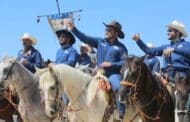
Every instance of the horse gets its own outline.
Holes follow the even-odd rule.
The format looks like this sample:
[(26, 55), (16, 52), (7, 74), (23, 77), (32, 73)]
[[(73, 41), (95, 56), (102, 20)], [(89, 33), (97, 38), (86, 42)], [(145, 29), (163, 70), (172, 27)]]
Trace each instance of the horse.
[[(58, 101), (60, 100), (63, 93), (65, 93), (69, 99), (69, 103), (67, 107), (66, 107), (61, 108), (67, 110), (68, 115), (68, 119), (72, 122), (101, 122), (104, 115), (104, 112), (109, 102), (109, 95), (104, 90), (100, 89), (99, 90), (99, 85), (100, 79), (104, 79), (106, 82), (107, 80), (108, 79), (101, 75), (97, 75), (93, 77), (81, 71), (64, 64), (59, 64), (49, 68), (49, 71), (42, 74), (39, 81), (40, 85), (39, 85), (42, 90), (44, 94), (45, 100), (45, 110), (47, 115), (52, 118), (52, 117), (56, 116), (57, 112), (56, 110), (59, 109), (59, 105)], [(133, 107), (129, 106), (129, 109), (127, 109), (127, 113), (124, 118), (125, 118), (124, 121), (127, 122), (127, 118), (129, 118), (134, 111)], [(109, 119), (113, 121), (114, 117), (113, 116)], [(138, 121), (139, 119), (140, 118), (136, 119)]]
[[(13, 117), (15, 114), (18, 118), (17, 117), (17, 121), (21, 121), (21, 119), (16, 108), (15, 109), (15, 105), (14, 107), (5, 96), (8, 96), (10, 97), (12, 101), (16, 103), (18, 102), (17, 100), (17, 96), (13, 96), (11, 94), (11, 96), (9, 95), (10, 91), (9, 90), (5, 90), (5, 92), (4, 92), (3, 88), (0, 92), (1, 93), (0, 98), (0, 120), (4, 120), (6, 122), (13, 122)], [(8, 95), (7, 94), (8, 92)]]
[(187, 77), (183, 78), (185, 77), (179, 77), (179, 76), (178, 74), (176, 78), (175, 89), (175, 99), (176, 101), (175, 106), (176, 104), (175, 109), (175, 117), (176, 115), (175, 120), (177, 122), (189, 122), (190, 120), (190, 102), (189, 104), (190, 100), (190, 74), (188, 74)]
[[(162, 84), (159, 78), (153, 76), (153, 75), (149, 69), (144, 62), (144, 57), (131, 56), (131, 57), (126, 58), (126, 59), (121, 71), (123, 81), (121, 82), (121, 86), (119, 90), (119, 100), (122, 102), (126, 102), (127, 99), (129, 101), (126, 103), (131, 103), (135, 105), (136, 107), (136, 114), (138, 114), (142, 116), (144, 122), (174, 122), (174, 101), (171, 96), (167, 90)], [(132, 117), (131, 120), (133, 119)]]
[(49, 122), (56, 121), (56, 118), (55, 120), (48, 117), (45, 113), (45, 106), (43, 100), (41, 96), (39, 86), (38, 88), (39, 81), (38, 83), (38, 78), (36, 77), (28, 70), (21, 64), (15, 59), (11, 57), (7, 57), (3, 59), (0, 64), (0, 86), (3, 86), (5, 89), (7, 85), (12, 84), (14, 85), (19, 98), (18, 110), (21, 116), (21, 117), (24, 122)]

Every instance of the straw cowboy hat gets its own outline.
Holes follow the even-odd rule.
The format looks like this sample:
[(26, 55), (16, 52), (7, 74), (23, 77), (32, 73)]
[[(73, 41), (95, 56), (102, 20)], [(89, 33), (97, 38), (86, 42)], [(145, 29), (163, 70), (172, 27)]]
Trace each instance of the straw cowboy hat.
[(72, 33), (66, 30), (59, 30), (57, 31), (56, 32), (56, 33), (58, 37), (59, 38), (61, 34), (67, 35), (70, 39), (71, 42), (69, 43), (74, 44), (76, 40), (75, 39), (75, 38)]
[(32, 45), (35, 45), (37, 42), (38, 41), (34, 38), (36, 37), (34, 37), (28, 33), (24, 33), (22, 37), (20, 37), (20, 40), (23, 41), (24, 39), (28, 39), (32, 41)]
[(88, 50), (88, 52), (91, 52), (91, 48), (88, 44), (82, 43), (80, 46), (81, 49), (82, 47)]
[(169, 28), (173, 28), (177, 30), (182, 33), (183, 38), (184, 37), (187, 37), (188, 35), (185, 29), (185, 28), (184, 24), (176, 20), (173, 21), (173, 22), (167, 25), (165, 25)]
[(106, 27), (110, 27), (115, 28), (113, 29), (119, 32), (118, 37), (122, 39), (125, 37), (124, 33), (123, 33), (121, 24), (120, 23), (116, 21), (113, 21), (109, 24), (105, 24), (103, 21), (103, 23)]

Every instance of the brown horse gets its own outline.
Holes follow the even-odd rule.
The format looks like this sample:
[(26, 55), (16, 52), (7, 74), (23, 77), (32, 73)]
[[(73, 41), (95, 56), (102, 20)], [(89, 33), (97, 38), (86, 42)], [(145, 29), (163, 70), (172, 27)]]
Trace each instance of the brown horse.
[(141, 115), (144, 119), (144, 122), (174, 122), (174, 102), (172, 98), (168, 92), (167, 92), (166, 88), (162, 86), (160, 79), (157, 78), (153, 76), (151, 72), (148, 68), (144, 63), (144, 57), (142, 57), (132, 56), (127, 58), (123, 67), (122, 68), (123, 82), (121, 82), (121, 86), (119, 90), (119, 100), (123, 102), (124, 100), (129, 99), (136, 107), (137, 114)]
[(6, 94), (9, 93), (9, 90), (5, 90), (5, 93), (4, 90), (1, 89), (0, 94), (1, 94), (0, 97), (0, 119), (5, 121), (6, 122), (13, 122), (13, 115), (16, 115), (14, 114), (18, 115), (18, 120), (21, 121), (21, 119), (16, 108), (11, 104), (7, 98), (9, 97), (9, 100), (11, 97), (12, 102), (15, 102), (13, 103), (18, 104), (18, 98), (16, 96), (12, 96), (8, 97), (10, 96)]

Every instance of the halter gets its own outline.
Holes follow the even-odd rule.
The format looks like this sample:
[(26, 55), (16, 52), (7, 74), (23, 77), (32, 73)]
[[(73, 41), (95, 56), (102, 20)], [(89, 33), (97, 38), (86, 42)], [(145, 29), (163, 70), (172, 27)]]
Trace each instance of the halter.
[[(56, 105), (60, 105), (59, 104), (59, 97), (58, 99), (59, 95), (59, 90), (58, 85), (59, 81), (58, 78), (55, 73), (52, 74), (51, 72), (51, 75), (55, 80), (56, 91), (56, 95), (54, 99), (54, 103), (56, 103)], [(56, 106), (56, 107), (57, 107), (58, 106)]]
[(119, 83), (122, 85), (129, 86), (135, 88), (135, 92), (136, 90), (137, 85), (140, 81), (141, 69), (142, 71), (141, 64), (140, 66), (140, 70), (139, 70), (137, 78), (135, 82), (133, 83), (127, 80), (127, 81), (124, 80)]
[(10, 75), (13, 68), (16, 62), (17, 61), (14, 61), (11, 66), (5, 78), (6, 79), (2, 79), (4, 80), (0, 83), (0, 86), (3, 86), (4, 82), (7, 80)]
[(17, 61), (14, 61), (11, 66), (4, 80), (5, 81), (6, 81), (11, 73), (12, 70), (16, 62)]

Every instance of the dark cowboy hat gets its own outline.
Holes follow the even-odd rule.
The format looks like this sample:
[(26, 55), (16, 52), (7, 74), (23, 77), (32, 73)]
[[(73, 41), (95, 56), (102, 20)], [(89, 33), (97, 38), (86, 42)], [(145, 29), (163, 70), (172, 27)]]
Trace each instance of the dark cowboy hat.
[(72, 33), (66, 30), (59, 30), (57, 31), (56, 32), (56, 33), (58, 37), (59, 38), (61, 34), (63, 34), (69, 37), (71, 42), (69, 43), (74, 44), (76, 40), (75, 39), (75, 38)]
[(123, 33), (121, 24), (120, 23), (116, 21), (113, 21), (109, 24), (105, 24), (103, 21), (103, 24), (107, 27), (111, 27), (118, 32), (119, 32), (118, 37), (122, 39), (125, 37), (124, 33)]

